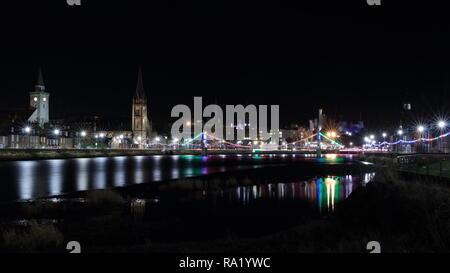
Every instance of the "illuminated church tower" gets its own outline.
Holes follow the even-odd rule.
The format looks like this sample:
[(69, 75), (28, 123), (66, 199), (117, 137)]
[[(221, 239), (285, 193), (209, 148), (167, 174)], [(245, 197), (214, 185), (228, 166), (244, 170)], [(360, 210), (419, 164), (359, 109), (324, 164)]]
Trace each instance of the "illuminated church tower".
[(150, 122), (147, 115), (147, 100), (143, 86), (142, 72), (139, 68), (137, 85), (135, 94), (133, 98), (132, 115), (132, 126), (133, 136), (136, 141), (140, 141), (141, 143), (145, 142), (150, 135), (151, 131)]
[(35, 90), (32, 92), (30, 92), (30, 106), (36, 110), (32, 114), (28, 120), (30, 122), (37, 122), (42, 128), (44, 124), (49, 122), (49, 93), (45, 91), (45, 87), (43, 79), (42, 71), (43, 70), (39, 69), (37, 84), (35, 86)]

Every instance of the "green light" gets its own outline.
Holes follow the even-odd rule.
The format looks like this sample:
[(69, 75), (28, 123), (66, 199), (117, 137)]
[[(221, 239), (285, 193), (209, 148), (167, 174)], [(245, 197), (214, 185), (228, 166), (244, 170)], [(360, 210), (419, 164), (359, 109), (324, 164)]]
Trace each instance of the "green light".
[(334, 144), (339, 146), (343, 147), (345, 146), (340, 143), (328, 137), (320, 132), (319, 135), (320, 133), (320, 137), (321, 136), (328, 140)]

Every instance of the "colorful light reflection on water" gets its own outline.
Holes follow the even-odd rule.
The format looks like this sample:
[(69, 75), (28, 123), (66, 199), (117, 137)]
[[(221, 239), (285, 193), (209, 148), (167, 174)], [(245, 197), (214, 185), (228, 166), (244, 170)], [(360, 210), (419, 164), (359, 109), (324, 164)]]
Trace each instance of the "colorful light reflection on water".
[[(77, 191), (121, 187), (129, 185), (198, 176), (241, 169), (259, 168), (269, 164), (296, 162), (316, 162), (315, 155), (271, 154), (238, 154), (236, 155), (210, 155), (206, 156), (196, 155), (167, 155), (118, 157), (80, 158), (76, 159), (0, 162), (0, 175), (2, 179), (0, 194), (0, 200), (14, 200), (19, 199), (24, 200)], [(338, 160), (346, 156), (326, 156), (326, 160)]]
[[(290, 200), (304, 200), (309, 202), (323, 213), (326, 213), (334, 211), (336, 204), (345, 199), (356, 189), (363, 186), (374, 178), (375, 173), (366, 173), (361, 176), (350, 175), (342, 176), (331, 176), (316, 178), (312, 178), (308, 180), (284, 183), (276, 183), (247, 186), (240, 186), (220, 191), (221, 198), (232, 203), (237, 203), (245, 205), (262, 200), (277, 200), (281, 201)], [(205, 199), (209, 198), (208, 192), (203, 192), (196, 198)]]

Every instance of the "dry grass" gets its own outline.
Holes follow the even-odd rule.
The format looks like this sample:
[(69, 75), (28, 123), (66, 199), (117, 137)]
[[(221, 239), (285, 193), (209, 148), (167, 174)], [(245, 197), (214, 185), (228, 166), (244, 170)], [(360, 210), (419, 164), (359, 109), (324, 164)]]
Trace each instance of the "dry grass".
[(121, 205), (125, 203), (125, 201), (123, 197), (118, 193), (112, 190), (95, 190), (87, 192), (86, 200), (89, 205), (99, 206), (108, 205)]
[(4, 231), (2, 235), (4, 244), (6, 248), (12, 251), (22, 251), (29, 252), (40, 251), (53, 250), (57, 248), (63, 244), (64, 238), (61, 232), (57, 228), (52, 225), (44, 224), (32, 224), (30, 227), (22, 230), (18, 229), (11, 229)]

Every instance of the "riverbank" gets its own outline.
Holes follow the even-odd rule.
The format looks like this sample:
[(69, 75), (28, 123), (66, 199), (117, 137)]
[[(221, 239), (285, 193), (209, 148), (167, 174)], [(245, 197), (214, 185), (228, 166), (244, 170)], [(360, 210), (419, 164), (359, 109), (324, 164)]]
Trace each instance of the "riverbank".
[[(36, 160), (55, 159), (83, 158), (100, 157), (129, 156), (161, 155), (202, 155), (235, 154), (262, 154), (266, 153), (275, 154), (310, 154), (315, 152), (305, 151), (286, 151), (282, 150), (276, 151), (255, 151), (247, 149), (243, 150), (209, 150), (205, 151), (199, 150), (172, 150), (168, 151), (145, 149), (0, 149), (0, 161)], [(329, 154), (340, 153), (337, 151), (328, 151), (323, 154), (331, 153)]]
[[(260, 188), (269, 183), (273, 184), (273, 189), (280, 194), (275, 183), (288, 183), (299, 179), (312, 181), (315, 189), (317, 181), (314, 177), (324, 175), (330, 177), (352, 173), (357, 173), (361, 170), (359, 165), (307, 163), (309, 164), (278, 165), (262, 168), (248, 169), (171, 181), (137, 185), (109, 190), (97, 190), (75, 193), (48, 199), (42, 199), (29, 202), (10, 202), (0, 205), (0, 251), (34, 252), (38, 251), (65, 252), (61, 242), (68, 240), (79, 240), (89, 252), (106, 251), (110, 247), (117, 250), (126, 251), (148, 244), (160, 244), (164, 247), (176, 242), (189, 244), (190, 241), (201, 243), (226, 237), (246, 238), (268, 234), (321, 216), (308, 201), (281, 201), (274, 200), (268, 203), (258, 203), (263, 206), (242, 206), (237, 203), (219, 205), (217, 199), (220, 194), (236, 187), (244, 187), (248, 189)], [(297, 211), (296, 217), (284, 217), (290, 211)], [(365, 170), (371, 166), (361, 165)], [(207, 193), (208, 199), (202, 198)]]
[[(379, 241), (382, 252), (450, 252), (450, 187), (438, 184), (429, 184), (419, 179), (406, 180), (399, 176), (397, 170), (385, 167), (374, 169), (373, 165), (347, 165), (342, 163), (333, 165), (313, 164), (308, 169), (297, 166), (277, 166), (157, 183), (152, 183), (111, 190), (97, 190), (68, 195), (50, 202), (44, 200), (32, 202), (3, 204), (0, 208), (2, 220), (15, 221), (15, 227), (0, 225), (0, 251), (7, 252), (65, 252), (64, 243), (71, 240), (79, 241), (82, 245), (83, 252), (137, 252), (202, 253), (225, 252), (248, 253), (288, 253), (367, 252), (366, 245), (368, 241)], [(336, 205), (334, 213), (322, 215), (309, 202), (297, 202), (287, 199), (254, 205), (249, 204), (244, 207), (232, 203), (223, 205), (219, 202), (221, 194), (228, 188), (239, 186), (254, 190), (253, 186), (268, 183), (286, 183), (309, 175), (313, 178), (323, 172), (331, 176), (347, 173), (350, 167), (355, 174), (360, 170), (376, 172), (374, 180), (352, 192), (349, 197)], [(275, 187), (277, 194), (281, 194), (282, 188)], [(190, 196), (196, 196), (194, 200), (188, 201)]]

